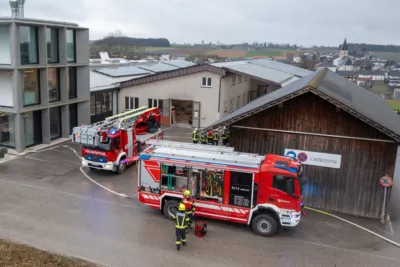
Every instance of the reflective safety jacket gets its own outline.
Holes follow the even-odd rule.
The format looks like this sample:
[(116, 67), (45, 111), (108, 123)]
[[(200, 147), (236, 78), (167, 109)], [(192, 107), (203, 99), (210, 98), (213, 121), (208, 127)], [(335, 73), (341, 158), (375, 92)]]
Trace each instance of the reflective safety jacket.
[(219, 134), (216, 130), (213, 134), (213, 140), (219, 140)]
[(186, 210), (186, 214), (193, 214), (191, 213), (195, 212), (195, 205), (194, 200), (191, 196), (190, 198), (184, 198), (183, 201), (184, 206), (185, 204)]
[(207, 139), (208, 137), (206, 133), (204, 133), (200, 135), (200, 141), (205, 142), (207, 142)]
[(225, 140), (229, 139), (229, 132), (228, 131), (224, 131), (222, 135), (222, 138)]
[(194, 130), (192, 134), (192, 140), (194, 141), (198, 141), (199, 139), (199, 135), (197, 130)]
[(171, 216), (175, 219), (175, 225), (176, 229), (186, 229), (188, 225), (189, 218), (187, 214), (180, 211), (178, 211), (175, 216)]

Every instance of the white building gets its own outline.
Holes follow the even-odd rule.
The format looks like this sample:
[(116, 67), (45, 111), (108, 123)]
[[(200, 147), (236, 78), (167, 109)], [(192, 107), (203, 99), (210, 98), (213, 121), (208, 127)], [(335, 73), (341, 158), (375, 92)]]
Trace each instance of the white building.
[(118, 112), (145, 106), (153, 107), (158, 106), (163, 114), (162, 125), (169, 125), (173, 123), (185, 124), (195, 127), (204, 127), (216, 121), (260, 96), (271, 92), (302, 77), (312, 73), (311, 71), (269, 60), (259, 59), (260, 60), (227, 62), (221, 63), (198, 65), (156, 73), (148, 76), (121, 83), (118, 96)]

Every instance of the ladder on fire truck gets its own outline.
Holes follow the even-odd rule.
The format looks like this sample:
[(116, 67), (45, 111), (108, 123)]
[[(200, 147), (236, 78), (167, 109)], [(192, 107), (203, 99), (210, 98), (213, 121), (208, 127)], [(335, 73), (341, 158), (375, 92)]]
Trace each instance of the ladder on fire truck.
[(157, 108), (147, 108), (147, 106), (144, 106), (137, 109), (132, 110), (106, 118), (105, 120), (89, 125), (83, 125), (73, 128), (72, 141), (77, 143), (91, 145), (98, 145), (100, 137), (98, 133), (106, 130), (110, 128), (120, 129), (124, 129), (129, 128), (134, 126), (137, 119), (145, 113), (153, 110)]
[(155, 140), (151, 139), (146, 141), (147, 144), (156, 147), (164, 147), (178, 149), (183, 149), (195, 151), (200, 151), (221, 152), (230, 153), (234, 152), (234, 148), (232, 147), (225, 147), (209, 145), (197, 144), (192, 144), (188, 143), (178, 142), (163, 140)]
[[(190, 145), (189, 143), (185, 148), (185, 145), (168, 146), (168, 141), (150, 141), (156, 143), (160, 143), (157, 145), (153, 145), (144, 152), (142, 152), (140, 158), (145, 159), (149, 159), (153, 156), (158, 159), (163, 158), (173, 161), (175, 159), (179, 161), (192, 161), (208, 163), (220, 165), (232, 166), (236, 166), (248, 168), (259, 168), (266, 157), (256, 154), (236, 152), (231, 152), (230, 148), (221, 148), (221, 150), (225, 149), (230, 151), (217, 151), (215, 146), (214, 150), (203, 145), (203, 148), (197, 147), (197, 149), (193, 149), (192, 147), (201, 146), (196, 144)], [(163, 146), (162, 142), (166, 142)]]

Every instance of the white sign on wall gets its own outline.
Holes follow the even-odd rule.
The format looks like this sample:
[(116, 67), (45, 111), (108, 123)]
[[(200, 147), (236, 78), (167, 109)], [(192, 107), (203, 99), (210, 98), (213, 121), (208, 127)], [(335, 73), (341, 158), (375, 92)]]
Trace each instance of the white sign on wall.
[(337, 154), (322, 153), (309, 151), (289, 149), (285, 149), (284, 154), (286, 156), (292, 157), (293, 158), (297, 158), (302, 164), (306, 165), (310, 165), (323, 167), (334, 168), (340, 169), (341, 163), (341, 155)]

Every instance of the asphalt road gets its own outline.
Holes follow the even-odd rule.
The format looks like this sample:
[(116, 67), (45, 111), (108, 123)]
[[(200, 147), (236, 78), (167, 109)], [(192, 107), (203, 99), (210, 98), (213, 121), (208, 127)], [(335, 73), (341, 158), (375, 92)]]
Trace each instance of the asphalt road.
[[(164, 219), (157, 210), (153, 210), (138, 202), (135, 197), (137, 184), (136, 166), (129, 167), (124, 174), (120, 175), (83, 169), (91, 178), (110, 189), (127, 195), (133, 198), (122, 198), (96, 185), (80, 172), (80, 161), (71, 148), (79, 152), (79, 147), (67, 142), (67, 147), (61, 146), (45, 151), (24, 156), (0, 165), (0, 238), (7, 238), (43, 249), (77, 257), (108, 266), (177, 266), (182, 265), (195, 266), (278, 266), (338, 266), (400, 266), (400, 250), (393, 246), (352, 226), (322, 215), (308, 212), (308, 216), (303, 218), (298, 228), (285, 230), (279, 235), (272, 238), (264, 238), (254, 235), (250, 229), (245, 226), (218, 221), (208, 220), (208, 235), (202, 239), (197, 238), (191, 233), (188, 238), (188, 246), (178, 253), (175, 249), (174, 230), (173, 223)], [(164, 135), (168, 139), (181, 141), (190, 140), (190, 132), (186, 129), (172, 129)]]

